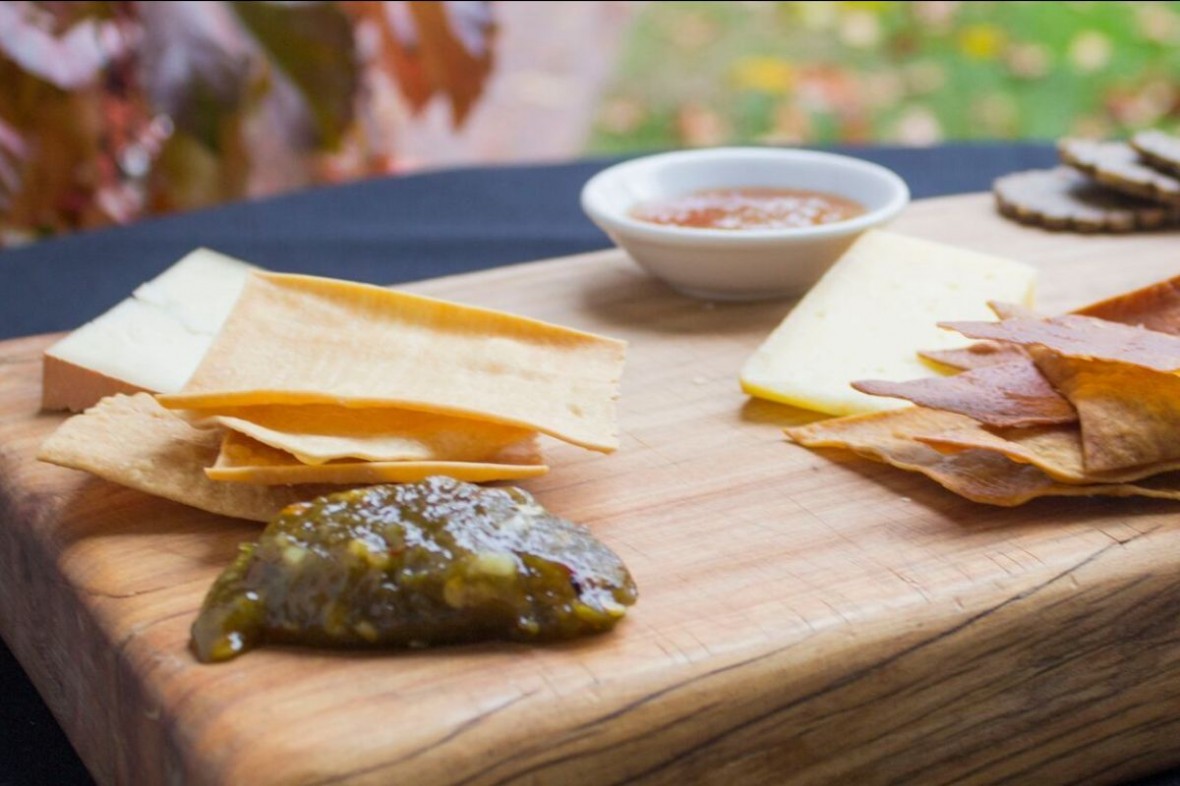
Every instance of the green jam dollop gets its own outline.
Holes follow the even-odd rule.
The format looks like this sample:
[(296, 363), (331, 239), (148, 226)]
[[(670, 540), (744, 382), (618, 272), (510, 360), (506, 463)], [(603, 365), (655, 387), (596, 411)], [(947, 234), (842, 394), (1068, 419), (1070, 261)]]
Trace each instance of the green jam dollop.
[(243, 545), (235, 562), (216, 579), (191, 630), (195, 652), (203, 662), (225, 661), (265, 642), (325, 646), (421, 647), (483, 640), (554, 641), (611, 630), (637, 598), (637, 587), (620, 558), (583, 527), (548, 513), (531, 495), (517, 488), (486, 488), (444, 477), (432, 477), (418, 483), (374, 486), (333, 494), (288, 507), (269, 524), (257, 543)]

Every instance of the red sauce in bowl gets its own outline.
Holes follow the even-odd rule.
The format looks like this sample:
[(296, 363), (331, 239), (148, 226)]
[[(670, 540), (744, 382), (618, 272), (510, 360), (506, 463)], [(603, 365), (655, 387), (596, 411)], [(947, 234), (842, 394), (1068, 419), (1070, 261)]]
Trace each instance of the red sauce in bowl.
[(851, 199), (834, 194), (811, 190), (752, 187), (702, 190), (678, 197), (642, 203), (631, 211), (631, 217), (650, 223), (695, 228), (735, 230), (796, 228), (843, 221), (866, 213), (864, 206)]

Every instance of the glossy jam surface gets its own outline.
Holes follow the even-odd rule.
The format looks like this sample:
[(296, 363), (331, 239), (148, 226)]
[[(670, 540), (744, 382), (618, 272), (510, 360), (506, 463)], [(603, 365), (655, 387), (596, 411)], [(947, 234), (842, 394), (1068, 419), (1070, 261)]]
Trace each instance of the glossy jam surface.
[(193, 642), (200, 661), (224, 661), (265, 642), (331, 646), (419, 647), (491, 639), (538, 641), (567, 639), (611, 630), (637, 598), (636, 586), (619, 557), (583, 527), (548, 513), (527, 492), (511, 487), (485, 488), (439, 476), (414, 484), (375, 486), (331, 495), (289, 507), (268, 526), (257, 543), (244, 545), (237, 559), (214, 584), (193, 627)]
[(865, 208), (854, 200), (834, 194), (810, 190), (752, 187), (701, 190), (682, 196), (643, 203), (632, 210), (631, 217), (650, 223), (694, 228), (735, 230), (798, 228), (842, 221), (864, 214)]

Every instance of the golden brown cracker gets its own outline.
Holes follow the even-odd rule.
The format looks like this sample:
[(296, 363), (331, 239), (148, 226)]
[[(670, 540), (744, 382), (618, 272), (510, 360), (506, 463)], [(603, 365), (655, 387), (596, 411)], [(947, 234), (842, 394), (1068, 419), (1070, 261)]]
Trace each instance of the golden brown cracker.
[(848, 449), (864, 457), (925, 475), (952, 492), (976, 502), (1001, 506), (1014, 506), (1042, 496), (1128, 496), (1137, 495), (1180, 500), (1180, 478), (1175, 473), (1136, 483), (1070, 484), (1055, 481), (1037, 467), (1012, 461), (1000, 453), (986, 450), (970, 450), (949, 454), (942, 453), (918, 441), (916, 436), (969, 424), (970, 420), (959, 415), (913, 407), (906, 409), (826, 420), (785, 430), (791, 440), (808, 447), (832, 447)]
[(1073, 404), (1079, 415), (1085, 468), (1090, 472), (1105, 472), (1180, 460), (1180, 376), (1129, 363), (1068, 356), (1037, 348), (1032, 352), (1038, 367), (1055, 388)]
[(1079, 308), (1072, 313), (1140, 327), (1173, 335), (1180, 335), (1180, 275)]
[(967, 426), (935, 435), (918, 435), (915, 439), (942, 452), (957, 452), (976, 449), (996, 451), (1015, 461), (1036, 466), (1055, 480), (1066, 483), (1106, 483), (1135, 481), (1164, 472), (1180, 470), (1180, 461), (1172, 461), (1105, 472), (1094, 472), (1086, 469), (1080, 425), (1075, 424), (1012, 429), (988, 429), (981, 426)]
[(1077, 415), (1070, 403), (1054, 389), (1038, 370), (1032, 360), (1026, 356), (1006, 363), (989, 365), (948, 377), (932, 377), (900, 382), (881, 380), (853, 381), (852, 387), (866, 394), (902, 398), (928, 408), (965, 415), (985, 424), (1001, 427), (1017, 427), (1076, 422)]
[(966, 347), (943, 350), (925, 350), (918, 353), (922, 358), (958, 371), (965, 371), (1014, 361), (1027, 357), (1027, 352), (1020, 346), (1000, 342), (980, 341)]
[(391, 482), (416, 482), (433, 475), (443, 475), (470, 482), (521, 479), (545, 474), (548, 470), (536, 450), (519, 445), (506, 449), (495, 457), (498, 462), (469, 462), (438, 460), (412, 461), (370, 461), (338, 460), (311, 465), (302, 463), (293, 456), (231, 430), (226, 433), (215, 462), (203, 472), (210, 480), (226, 482), (230, 485), (251, 484), (266, 486), (304, 484), (330, 484), (363, 485)]
[(359, 409), (329, 405), (261, 405), (221, 409), (212, 419), (222, 426), (292, 455), (305, 464), (319, 464), (338, 459), (360, 459), (374, 461), (490, 461), (504, 448), (517, 443), (535, 441), (537, 432), (496, 423), (393, 408)]
[(159, 405), (150, 394), (141, 394), (106, 397), (86, 412), (69, 418), (43, 443), (37, 456), (40, 460), (70, 468), (83, 470), (115, 483), (217, 514), (266, 522), (287, 505), (325, 493), (325, 487), (245, 486), (217, 483), (206, 478), (204, 468), (213, 464), (219, 453), (223, 432), (218, 428), (197, 428)]
[(1003, 341), (1024, 346), (1039, 346), (1070, 357), (1091, 358), (1123, 362), (1163, 371), (1180, 370), (1180, 337), (1137, 327), (1079, 315), (1066, 315), (1041, 319), (1016, 318), (995, 322), (948, 322), (939, 324), (971, 338)]
[(624, 359), (625, 342), (509, 314), (351, 282), (305, 276), (255, 273), (249, 278), (237, 304), (195, 373), (180, 393), (159, 398), (169, 409), (198, 409), (216, 414), (218, 408), (264, 404), (331, 404), (363, 408), (392, 407), (491, 421), (541, 432), (590, 449), (609, 452), (618, 446), (616, 404)]

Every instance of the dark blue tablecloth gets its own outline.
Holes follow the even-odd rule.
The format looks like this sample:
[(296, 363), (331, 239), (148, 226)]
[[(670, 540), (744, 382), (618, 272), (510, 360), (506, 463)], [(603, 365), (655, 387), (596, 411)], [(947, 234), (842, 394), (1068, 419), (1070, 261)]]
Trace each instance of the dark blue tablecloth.
[[(591, 161), (563, 165), (468, 169), (375, 180), (246, 203), (58, 239), (0, 253), (0, 339), (73, 328), (117, 303), (141, 282), (156, 275), (192, 248), (203, 245), (277, 270), (321, 274), (378, 283), (402, 282), (603, 248), (608, 240), (582, 214), (577, 203), (581, 184), (608, 161)], [(90, 784), (87, 773), (12, 655), (0, 644), (0, 786), (28, 786)], [(1052, 165), (1056, 156), (1048, 144), (965, 144), (926, 149), (894, 148), (840, 149), (894, 169), (906, 179), (915, 198), (985, 190), (996, 176), (1020, 169)], [(1142, 781), (1141, 786), (1180, 786), (1180, 772)]]

